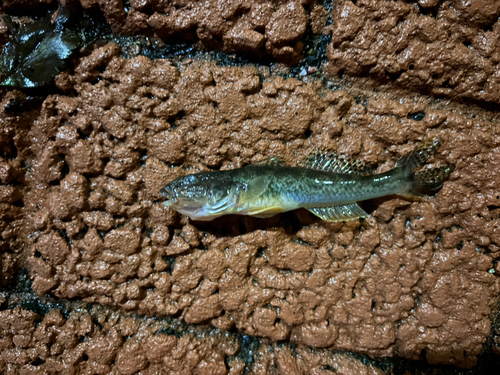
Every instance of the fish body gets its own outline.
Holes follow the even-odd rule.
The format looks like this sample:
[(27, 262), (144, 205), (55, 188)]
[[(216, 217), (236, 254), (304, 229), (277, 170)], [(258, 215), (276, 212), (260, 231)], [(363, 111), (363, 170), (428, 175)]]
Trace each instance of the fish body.
[(415, 174), (414, 169), (423, 163), (440, 146), (437, 139), (426, 142), (398, 161), (395, 168), (382, 174), (367, 174), (358, 161), (352, 162), (333, 155), (328, 156), (315, 154), (306, 160), (302, 166), (292, 167), (281, 165), (249, 165), (238, 169), (223, 171), (203, 172), (178, 178), (163, 188), (161, 192), (167, 199), (162, 205), (171, 207), (195, 220), (207, 221), (226, 214), (242, 214), (260, 217), (269, 217), (281, 212), (304, 208), (327, 221), (340, 221), (369, 216), (357, 204), (357, 202), (388, 195), (421, 196), (420, 190), (434, 190), (442, 185), (453, 169), (452, 164)]

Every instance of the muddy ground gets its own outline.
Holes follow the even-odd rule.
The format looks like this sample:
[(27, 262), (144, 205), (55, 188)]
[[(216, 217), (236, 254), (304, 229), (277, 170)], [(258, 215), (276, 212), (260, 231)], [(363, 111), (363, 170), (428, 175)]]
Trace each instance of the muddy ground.
[[(500, 355), (500, 326), (496, 317), (500, 290), (500, 136), (499, 128), (500, 80), (500, 1), (340, 1), (320, 3), (309, 1), (132, 1), (128, 3), (91, 0), (79, 4), (86, 12), (103, 15), (117, 39), (101, 41), (75, 53), (39, 106), (25, 111), (0, 111), (0, 235), (2, 300), (0, 365), (4, 373), (230, 374), (360, 374), (454, 372), (456, 366), (483, 373)], [(240, 216), (223, 217), (208, 223), (193, 222), (161, 204), (160, 188), (177, 177), (194, 172), (234, 168), (276, 157), (293, 166), (316, 149), (341, 153), (378, 165), (377, 172), (386, 171), (417, 143), (428, 136), (439, 136), (445, 141), (429, 164), (455, 163), (456, 169), (440, 191), (419, 203), (392, 196), (363, 203), (371, 217), (342, 223), (325, 223), (302, 209), (265, 219)], [(55, 10), (58, 4), (48, 1), (5, 1), (0, 12), (20, 16)], [(11, 100), (27, 96), (25, 91), (1, 88), (0, 108), (6, 108)], [(163, 54), (175, 42), (190, 47), (174, 55)], [(0, 43), (6, 43), (10, 33), (0, 20)], [(34, 292), (33, 303), (24, 303), (23, 294)]]

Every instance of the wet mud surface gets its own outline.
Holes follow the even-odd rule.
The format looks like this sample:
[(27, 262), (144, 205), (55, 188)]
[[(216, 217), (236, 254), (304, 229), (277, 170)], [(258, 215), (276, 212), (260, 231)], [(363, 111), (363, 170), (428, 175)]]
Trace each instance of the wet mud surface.
[(189, 325), (174, 319), (149, 318), (133, 315), (129, 316), (102, 306), (75, 302), (71, 303), (34, 295), (23, 279), (28, 275), (21, 275), (12, 293), (1, 293), (0, 298), (2, 305), (0, 331), (2, 337), (0, 341), (2, 366), (6, 373), (56, 373), (79, 374), (83, 373), (102, 374), (170, 374), (225, 374), (229, 372), (235, 374), (262, 373), (297, 373), (308, 371), (319, 374), (332, 371), (343, 374), (384, 374), (382, 370), (367, 362), (367, 358), (349, 356), (324, 349), (315, 349), (262, 339), (239, 333), (232, 333), (204, 325)]
[[(389, 367), (345, 354), (344, 350), (373, 358), (395, 358), (468, 368), (475, 366), (481, 351), (499, 353), (498, 297), (500, 290), (500, 153), (499, 114), (490, 104), (498, 102), (496, 48), (500, 7), (478, 2), (467, 8), (460, 1), (380, 2), (358, 0), (322, 5), (312, 2), (207, 2), (199, 7), (190, 2), (116, 2), (82, 1), (82, 7), (101, 11), (116, 35), (148, 35), (160, 45), (175, 37), (209, 50), (221, 49), (238, 57), (250, 53), (264, 60), (293, 63), (307, 55), (306, 35), (332, 33), (323, 65), (308, 65), (306, 57), (297, 68), (279, 64), (225, 64), (206, 56), (151, 59), (140, 55), (123, 57), (123, 49), (113, 42), (101, 43), (75, 57), (55, 79), (56, 89), (38, 108), (18, 113), (0, 113), (0, 234), (1, 286), (10, 291), (19, 269), (27, 268), (34, 293), (63, 301), (74, 300), (78, 307), (40, 312), (15, 303), (15, 293), (2, 297), (0, 367), (14, 371), (88, 373), (296, 373), (327, 374), (392, 373)], [(160, 207), (162, 186), (179, 176), (200, 171), (236, 168), (276, 156), (292, 166), (317, 149), (342, 153), (378, 165), (377, 172), (389, 170), (400, 156), (427, 136), (440, 136), (445, 142), (428, 164), (455, 163), (456, 169), (440, 191), (419, 203), (393, 197), (362, 203), (370, 218), (342, 223), (326, 223), (301, 210), (263, 219), (240, 216), (221, 217), (210, 223), (192, 222), (169, 208)], [(26, 93), (2, 88), (0, 108)], [(19, 11), (20, 3), (4, 3), (3, 12)], [(8, 41), (8, 30), (0, 24), (0, 43)], [(247, 343), (257, 354), (249, 359)]]
[(499, 25), (497, 21), (500, 11), (500, 4), (496, 1), (472, 1), (454, 0), (450, 1), (424, 0), (416, 2), (390, 1), (359, 1), (341, 0), (335, 2), (333, 13), (332, 39), (327, 52), (331, 73), (336, 75), (340, 72), (356, 76), (369, 76), (381, 83), (387, 83), (411, 90), (433, 95), (464, 99), (483, 104), (498, 103), (500, 86), (498, 65), (500, 61), (499, 46)]

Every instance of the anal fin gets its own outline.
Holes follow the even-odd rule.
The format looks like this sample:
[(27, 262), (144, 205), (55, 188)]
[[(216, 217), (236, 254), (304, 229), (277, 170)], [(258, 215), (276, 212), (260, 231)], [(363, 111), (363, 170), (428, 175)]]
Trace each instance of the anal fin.
[(245, 214), (259, 218), (268, 218), (280, 213), (287, 211), (281, 207), (277, 206), (271, 206), (273, 207), (268, 207), (264, 208), (256, 209), (245, 212)]
[(352, 220), (360, 218), (364, 218), (370, 216), (356, 203), (348, 205), (343, 205), (327, 207), (313, 208), (307, 209), (311, 212), (325, 221), (331, 222), (335, 222)]

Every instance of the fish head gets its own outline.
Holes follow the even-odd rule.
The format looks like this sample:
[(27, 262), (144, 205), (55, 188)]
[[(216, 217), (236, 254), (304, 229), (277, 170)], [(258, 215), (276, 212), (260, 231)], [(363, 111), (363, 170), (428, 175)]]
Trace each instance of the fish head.
[(166, 199), (161, 205), (172, 208), (194, 220), (202, 220), (207, 221), (226, 214), (233, 213), (237, 206), (241, 194), (246, 188), (245, 184), (237, 181), (225, 180), (220, 178), (213, 172), (204, 172), (180, 177), (165, 186), (160, 192)]

